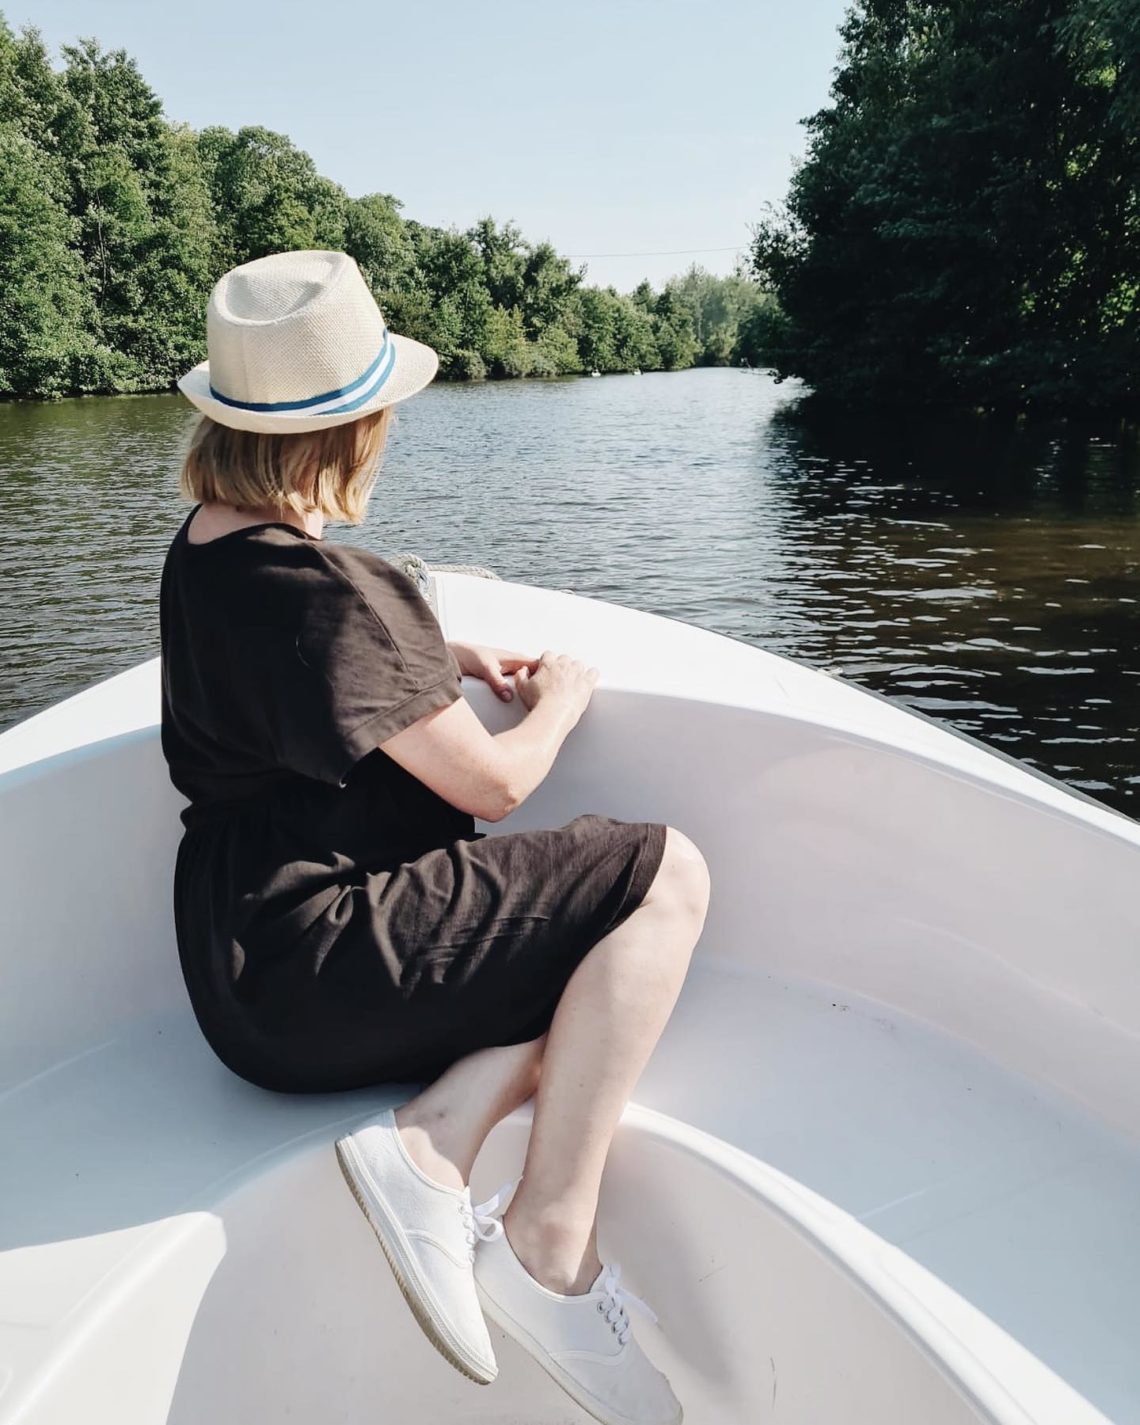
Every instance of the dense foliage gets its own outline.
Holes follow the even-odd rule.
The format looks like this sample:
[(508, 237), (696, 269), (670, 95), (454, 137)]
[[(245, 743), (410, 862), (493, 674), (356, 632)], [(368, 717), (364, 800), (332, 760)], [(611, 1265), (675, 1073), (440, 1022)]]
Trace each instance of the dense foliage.
[(438, 349), (444, 376), (471, 378), (669, 369), (737, 360), (739, 331), (765, 302), (754, 283), (745, 277), (717, 279), (695, 269), (656, 293), (645, 283), (630, 295), (584, 285), (584, 272), (546, 243), (528, 243), (515, 226), (484, 219), (467, 232), (433, 228), (402, 217), (399, 200), (382, 192), (353, 199), (284, 136), (259, 127), (195, 131), (165, 119), (160, 102), (124, 50), (105, 52), (91, 39), (63, 48), (63, 70), (55, 71), (38, 31), (28, 26), (17, 36), (0, 16), (0, 397), (162, 390), (206, 353), (204, 312), (210, 286), (230, 266), (270, 252), (315, 247), (346, 250), (357, 260), (393, 327)]
[(802, 376), (818, 391), (845, 403), (934, 404), (1002, 409), (1137, 410), (1140, 345), (1136, 300), (1140, 279), (1140, 0), (861, 0), (848, 11), (830, 105), (807, 120), (808, 154), (793, 178), (785, 208), (758, 226), (753, 271), (779, 298), (779, 314), (764, 312), (765, 344), (780, 374)]

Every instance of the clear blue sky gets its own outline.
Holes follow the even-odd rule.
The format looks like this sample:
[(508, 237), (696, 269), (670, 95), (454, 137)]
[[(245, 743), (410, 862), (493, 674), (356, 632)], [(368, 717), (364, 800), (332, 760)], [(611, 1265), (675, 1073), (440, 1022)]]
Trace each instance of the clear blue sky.
[[(824, 104), (837, 54), (843, 0), (580, 0), (559, 6), (547, 0), (410, 0), (402, 5), (336, 0), (300, 5), (287, 0), (204, 0), (176, 6), (161, 0), (2, 0), (0, 8), (13, 28), (36, 24), (59, 64), (59, 45), (92, 33), (108, 48), (126, 48), (162, 99), (168, 116), (198, 127), (260, 125), (285, 133), (352, 195), (385, 190), (403, 200), (405, 216), (436, 225), (465, 227), (487, 212), (574, 256), (744, 247), (765, 201), (780, 201), (805, 137), (797, 121)], [(589, 280), (627, 290), (645, 275), (657, 285), (695, 260), (717, 273), (732, 270), (734, 250), (680, 255), (589, 257)]]

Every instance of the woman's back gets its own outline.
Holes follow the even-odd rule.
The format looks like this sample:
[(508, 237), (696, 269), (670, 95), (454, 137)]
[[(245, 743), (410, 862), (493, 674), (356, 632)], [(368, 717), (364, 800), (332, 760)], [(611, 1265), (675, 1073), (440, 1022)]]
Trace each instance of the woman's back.
[[(196, 545), (186, 537), (193, 510), (170, 543), (160, 580), (160, 630), (163, 658), (163, 747), (176, 786), (193, 804), (182, 817), (188, 826), (249, 799), (308, 780), (342, 788), (358, 762), (385, 740), (434, 708), (445, 707), (462, 696), (460, 670), (426, 601), (406, 575), (371, 552), (318, 539), (283, 521), (249, 525)], [(424, 809), (448, 822), (449, 804), (436, 797)], [(398, 847), (406, 844), (415, 827), (405, 821), (395, 829)]]
[(318, 539), (284, 522), (249, 525), (196, 546), (186, 538), (193, 510), (170, 543), (159, 584), (162, 661), (161, 741), (173, 784), (188, 798), (175, 871), (174, 905), (180, 955), (192, 1002), (209, 1041), (230, 1066), (247, 1073), (245, 1009), (260, 992), (262, 976), (360, 880), (455, 838), (477, 836), (473, 821), (387, 756), (377, 744), (406, 724), (462, 696), (459, 669), (425, 600), (405, 574), (371, 553)]

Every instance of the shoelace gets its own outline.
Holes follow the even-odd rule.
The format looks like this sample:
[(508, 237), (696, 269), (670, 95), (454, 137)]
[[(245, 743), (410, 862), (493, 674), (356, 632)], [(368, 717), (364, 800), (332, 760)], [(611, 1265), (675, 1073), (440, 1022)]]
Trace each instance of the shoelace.
[(491, 1241), (504, 1234), (500, 1212), (521, 1179), (507, 1182), (490, 1198), (481, 1204), (472, 1205), (468, 1197), (462, 1198), (459, 1205), (466, 1232), (469, 1253), (473, 1260), (477, 1240)]
[(602, 1287), (604, 1298), (598, 1302), (598, 1311), (603, 1313), (622, 1346), (628, 1342), (632, 1329), (627, 1310), (629, 1304), (642, 1311), (654, 1324), (659, 1319), (647, 1304), (628, 1289), (619, 1286), (621, 1267), (616, 1262), (607, 1265)]

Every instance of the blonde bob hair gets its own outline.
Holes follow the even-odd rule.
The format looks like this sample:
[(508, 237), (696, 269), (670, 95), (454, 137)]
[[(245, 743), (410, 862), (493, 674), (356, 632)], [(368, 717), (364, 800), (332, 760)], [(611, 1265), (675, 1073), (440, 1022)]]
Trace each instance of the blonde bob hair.
[(388, 406), (348, 423), (303, 433), (270, 434), (227, 427), (203, 415), (193, 431), (180, 469), (180, 494), (200, 503), (215, 501), (242, 508), (290, 509), (300, 516), (319, 510), (327, 521), (361, 524), (386, 441), (392, 408)]

